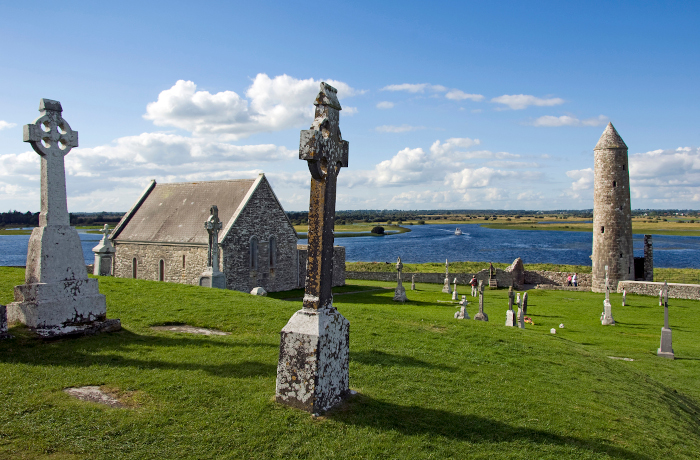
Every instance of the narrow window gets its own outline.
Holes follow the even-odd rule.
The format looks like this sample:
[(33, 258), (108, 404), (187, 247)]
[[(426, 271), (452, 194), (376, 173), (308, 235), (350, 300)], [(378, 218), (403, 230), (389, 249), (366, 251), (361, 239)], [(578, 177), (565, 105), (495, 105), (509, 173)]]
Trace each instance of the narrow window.
[(628, 267), (628, 274), (631, 274), (631, 267)]
[(159, 262), (159, 281), (164, 281), (164, 261), (162, 258)]
[(623, 170), (626, 170), (626, 164), (623, 164), (622, 167)]
[(620, 252), (620, 258), (624, 257), (623, 256), (622, 252), (621, 254)]
[(616, 187), (616, 181), (612, 181), (614, 182), (612, 184), (613, 188)]
[(135, 279), (137, 278), (137, 260), (138, 259), (134, 258), (132, 260), (132, 278)]
[(257, 270), (258, 266), (258, 241), (256, 237), (252, 237), (250, 241), (250, 270)]
[(604, 226), (601, 226), (601, 233), (604, 233)]
[(186, 263), (185, 255), (183, 255), (182, 258), (182, 268), (185, 269)]
[(275, 269), (276, 265), (277, 252), (276, 243), (274, 236), (270, 237), (269, 244), (269, 266), (271, 271)]

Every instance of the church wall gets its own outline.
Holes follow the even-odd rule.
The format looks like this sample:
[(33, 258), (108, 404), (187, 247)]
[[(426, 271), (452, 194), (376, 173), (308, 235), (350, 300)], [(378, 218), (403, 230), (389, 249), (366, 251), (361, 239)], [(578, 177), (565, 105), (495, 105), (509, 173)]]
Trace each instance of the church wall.
[[(346, 277), (345, 258), (345, 247), (339, 246), (334, 246), (333, 267), (333, 273), (332, 286), (344, 286)], [(299, 262), (298, 266), (299, 274), (299, 284), (297, 287), (304, 289), (306, 277), (306, 270), (308, 255), (308, 245), (304, 245), (298, 244), (297, 248), (299, 256)], [(395, 280), (395, 274), (393, 274)]]
[[(159, 281), (160, 259), (164, 261), (164, 281), (185, 284), (193, 284), (197, 286), (199, 277), (206, 268), (207, 260), (207, 247), (203, 245), (178, 245), (162, 243), (128, 243), (115, 241), (114, 277), (132, 278), (132, 259), (137, 258), (137, 279)], [(183, 268), (183, 255), (185, 263)]]
[[(227, 281), (228, 288), (249, 293), (254, 287), (262, 287), (269, 292), (289, 290), (297, 287), (298, 266), (296, 249), (297, 237), (283, 210), (278, 203), (266, 181), (262, 181), (242, 211), (233, 227), (222, 243), (223, 268)], [(252, 237), (257, 237), (258, 244), (257, 270), (250, 268), (250, 242)], [(271, 236), (275, 237), (277, 247), (275, 268), (270, 267), (269, 241)]]

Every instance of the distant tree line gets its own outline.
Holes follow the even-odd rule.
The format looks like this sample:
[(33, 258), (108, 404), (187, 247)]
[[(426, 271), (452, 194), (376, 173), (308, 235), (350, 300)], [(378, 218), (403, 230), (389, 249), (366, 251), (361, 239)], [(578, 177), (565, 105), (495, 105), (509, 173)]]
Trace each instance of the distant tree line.
[[(70, 225), (102, 225), (106, 223), (110, 224), (119, 222), (124, 213), (101, 212), (96, 213), (70, 213)], [(0, 213), (0, 226), (38, 226), (39, 222), (39, 212), (32, 213), (28, 210), (25, 214), (15, 210), (6, 212)]]

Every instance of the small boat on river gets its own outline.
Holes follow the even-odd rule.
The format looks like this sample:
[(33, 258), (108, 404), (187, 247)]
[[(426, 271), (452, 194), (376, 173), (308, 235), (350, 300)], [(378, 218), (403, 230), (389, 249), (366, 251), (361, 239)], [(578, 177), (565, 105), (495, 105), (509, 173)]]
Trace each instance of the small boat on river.
[(462, 235), (462, 232), (460, 228), (456, 228), (455, 233), (455, 235), (460, 236), (458, 235)]

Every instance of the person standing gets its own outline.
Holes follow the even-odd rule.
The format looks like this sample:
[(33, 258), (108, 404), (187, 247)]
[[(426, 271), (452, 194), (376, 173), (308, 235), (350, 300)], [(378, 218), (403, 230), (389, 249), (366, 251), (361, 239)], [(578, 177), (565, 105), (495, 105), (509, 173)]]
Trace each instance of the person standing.
[(577, 273), (574, 273), (573, 277), (572, 278), (572, 282), (574, 287), (576, 287), (578, 286), (577, 281)]
[(476, 276), (477, 275), (473, 275), (472, 279), (471, 279), (469, 284), (471, 285), (471, 293), (472, 297), (476, 297), (477, 295), (477, 288), (478, 282)]

